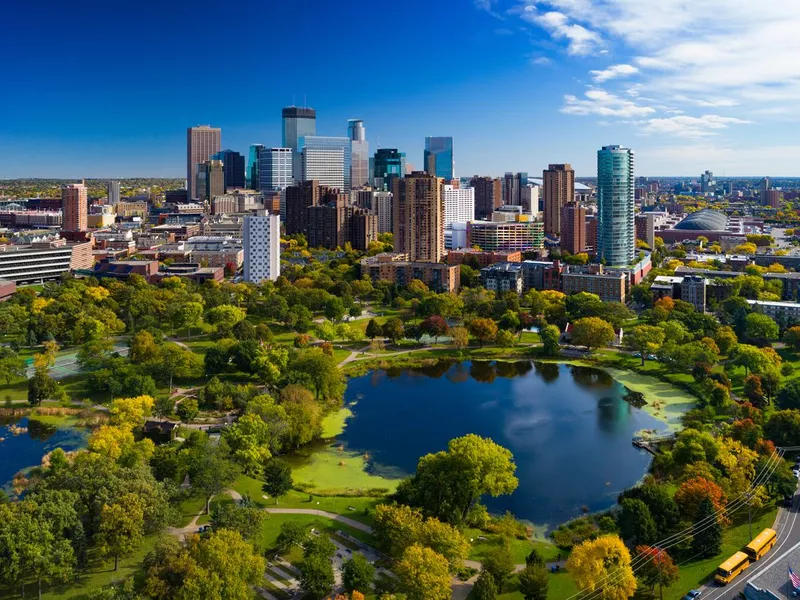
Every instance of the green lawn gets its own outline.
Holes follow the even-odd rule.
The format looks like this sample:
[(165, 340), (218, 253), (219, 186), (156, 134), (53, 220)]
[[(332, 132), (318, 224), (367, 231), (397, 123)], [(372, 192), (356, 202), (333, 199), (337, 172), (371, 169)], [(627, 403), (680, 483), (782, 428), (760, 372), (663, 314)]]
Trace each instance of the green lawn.
[[(577, 593), (578, 589), (570, 575), (564, 571), (550, 575), (550, 581), (547, 596), (548, 600), (563, 600)], [(523, 595), (518, 590), (517, 576), (513, 576), (506, 585), (502, 593), (497, 595), (496, 600), (523, 600)], [(474, 600), (475, 596), (471, 593), (469, 598)]]
[(184, 527), (188, 525), (196, 515), (197, 515), (204, 509), (205, 503), (205, 499), (199, 496), (191, 496), (183, 501), (177, 506), (178, 517), (177, 522), (174, 524), (179, 527)]
[[(343, 531), (366, 543), (375, 544), (369, 534), (349, 527), (342, 523), (316, 515), (272, 514), (263, 523), (261, 535), (259, 542), (259, 547), (269, 549), (274, 548), (282, 524), (288, 521), (301, 522), (309, 531), (313, 528), (332, 535), (337, 531)], [(295, 562), (287, 557), (283, 557), (291, 562)]]
[[(534, 547), (547, 562), (555, 561), (561, 552), (555, 545), (542, 541), (521, 540), (516, 538), (511, 540), (511, 550), (515, 565), (525, 563), (525, 559)], [(488, 552), (502, 543), (502, 536), (494, 534), (489, 534), (477, 529), (466, 529), (465, 536), (472, 541), (472, 547), (469, 556), (470, 560), (482, 561)], [(479, 541), (478, 536), (487, 538)]]

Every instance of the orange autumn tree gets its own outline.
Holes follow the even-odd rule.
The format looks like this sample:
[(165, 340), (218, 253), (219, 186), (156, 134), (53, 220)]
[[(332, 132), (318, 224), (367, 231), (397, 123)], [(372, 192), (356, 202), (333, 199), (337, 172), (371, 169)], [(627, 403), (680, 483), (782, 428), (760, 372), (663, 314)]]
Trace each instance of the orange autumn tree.
[(636, 546), (636, 561), (639, 566), (637, 575), (648, 585), (654, 590), (656, 585), (659, 585), (660, 596), (663, 600), (663, 587), (668, 587), (677, 581), (679, 576), (678, 568), (668, 553), (660, 548), (643, 545)]
[(678, 489), (675, 494), (675, 500), (678, 505), (683, 516), (690, 520), (694, 520), (699, 507), (703, 500), (707, 499), (710, 500), (715, 510), (721, 512), (719, 519), (721, 524), (726, 524), (729, 522), (724, 513), (724, 508), (727, 503), (727, 498), (723, 490), (715, 483), (703, 477), (695, 477), (684, 482)]

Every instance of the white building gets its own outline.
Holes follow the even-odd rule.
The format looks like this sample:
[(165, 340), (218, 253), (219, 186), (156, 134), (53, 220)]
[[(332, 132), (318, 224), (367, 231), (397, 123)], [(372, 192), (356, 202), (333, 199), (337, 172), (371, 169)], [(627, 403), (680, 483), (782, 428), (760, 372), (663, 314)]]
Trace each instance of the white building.
[(474, 220), (475, 204), (474, 188), (457, 188), (452, 185), (443, 185), (444, 214), (444, 228), (450, 228), (453, 223), (464, 223)]
[(259, 155), (259, 191), (271, 191), (282, 190), (293, 184), (292, 167), (293, 161), (291, 148), (272, 148), (268, 149), (262, 149)]
[(317, 180), (320, 185), (345, 191), (345, 179), (344, 150), (340, 148), (323, 148), (306, 146), (302, 153), (302, 172), (304, 181)]
[(258, 211), (257, 215), (249, 215), (245, 217), (243, 226), (244, 270), (244, 281), (258, 284), (265, 280), (276, 280), (280, 273), (280, 216), (275, 214), (269, 214), (265, 211)]
[(453, 223), (451, 227), (445, 230), (445, 250), (455, 250), (465, 248), (467, 247), (467, 223)]

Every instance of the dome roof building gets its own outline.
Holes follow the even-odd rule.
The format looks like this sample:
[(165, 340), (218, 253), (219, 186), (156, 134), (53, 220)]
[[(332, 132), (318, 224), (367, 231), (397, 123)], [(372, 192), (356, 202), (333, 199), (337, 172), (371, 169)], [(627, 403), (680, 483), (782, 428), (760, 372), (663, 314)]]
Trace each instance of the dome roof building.
[(678, 230), (707, 231), (723, 231), (727, 228), (728, 218), (724, 213), (713, 209), (703, 209), (689, 215), (674, 227)]

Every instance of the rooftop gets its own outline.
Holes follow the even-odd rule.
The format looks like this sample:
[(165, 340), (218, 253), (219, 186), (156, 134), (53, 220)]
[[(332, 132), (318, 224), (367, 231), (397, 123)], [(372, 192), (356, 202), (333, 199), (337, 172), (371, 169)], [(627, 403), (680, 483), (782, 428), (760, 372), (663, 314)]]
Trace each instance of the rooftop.
[(723, 231), (727, 228), (728, 218), (724, 213), (713, 209), (703, 209), (689, 215), (674, 227), (679, 230), (705, 231)]

